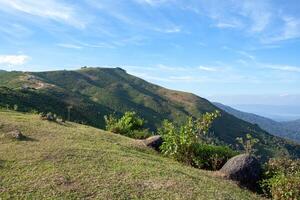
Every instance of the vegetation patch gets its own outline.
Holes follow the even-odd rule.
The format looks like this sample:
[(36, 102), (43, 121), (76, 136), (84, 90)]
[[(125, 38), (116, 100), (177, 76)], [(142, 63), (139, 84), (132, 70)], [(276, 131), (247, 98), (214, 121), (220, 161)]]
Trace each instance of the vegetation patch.
[(148, 130), (144, 128), (145, 123), (144, 119), (140, 118), (135, 112), (125, 112), (125, 113), (122, 117), (118, 119), (118, 118), (112, 115), (107, 116), (103, 117), (105, 118), (106, 126), (106, 130), (129, 137), (137, 139), (144, 139), (153, 135)]
[(275, 159), (270, 159), (268, 163), (266, 163), (265, 168), (265, 175), (264, 179), (261, 184), (264, 192), (267, 196), (273, 199), (278, 200), (284, 200), (299, 199), (300, 195), (300, 160), (294, 160), (287, 158), (279, 158)]

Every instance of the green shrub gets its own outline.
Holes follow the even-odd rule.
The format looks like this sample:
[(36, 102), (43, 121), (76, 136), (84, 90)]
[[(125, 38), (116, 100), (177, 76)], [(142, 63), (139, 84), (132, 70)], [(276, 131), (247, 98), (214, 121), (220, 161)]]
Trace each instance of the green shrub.
[(161, 135), (164, 141), (160, 149), (163, 154), (172, 157), (181, 162), (183, 162), (187, 164), (192, 164), (192, 161), (194, 157), (194, 151), (193, 146), (198, 142), (196, 132), (196, 125), (195, 121), (190, 118), (189, 118), (185, 125), (182, 126), (178, 129), (170, 122), (166, 120), (164, 121), (162, 126), (159, 130), (159, 135)]
[(106, 130), (111, 131), (111, 132), (121, 134), (126, 136), (129, 137), (137, 139), (143, 139), (151, 135), (148, 130), (144, 128), (145, 121), (141, 118), (134, 112), (127, 112), (119, 119), (112, 115), (106, 116), (104, 117), (106, 125)]
[(253, 147), (259, 142), (259, 139), (255, 138), (250, 134), (246, 134), (246, 137), (244, 138), (239, 137), (237, 138), (236, 139), (239, 144), (247, 154), (256, 154), (254, 153), (258, 150)]
[(265, 166), (264, 179), (261, 183), (262, 189), (265, 194), (273, 199), (280, 200), (295, 200), (300, 198), (300, 160), (294, 160), (286, 158), (279, 158), (275, 159), (271, 159)]
[(165, 120), (162, 125), (158, 132), (163, 138), (163, 143), (160, 149), (164, 155), (172, 157), (177, 160), (184, 163), (188, 164), (193, 165), (195, 158), (195, 148), (199, 143), (204, 142), (201, 140), (201, 136), (207, 134), (211, 125), (215, 118), (216, 118), (220, 115), (218, 111), (204, 114), (199, 120), (195, 120), (189, 117), (185, 124), (180, 127), (175, 127), (175, 125), (169, 121)]
[(130, 133), (129, 137), (137, 139), (145, 139), (154, 135), (150, 132), (149, 131), (148, 129), (143, 129), (141, 130), (134, 130)]
[(200, 143), (195, 146), (194, 154), (195, 156), (193, 165), (196, 167), (209, 170), (218, 170), (232, 157), (237, 155), (239, 153), (226, 146), (220, 146), (205, 144), (200, 144)]

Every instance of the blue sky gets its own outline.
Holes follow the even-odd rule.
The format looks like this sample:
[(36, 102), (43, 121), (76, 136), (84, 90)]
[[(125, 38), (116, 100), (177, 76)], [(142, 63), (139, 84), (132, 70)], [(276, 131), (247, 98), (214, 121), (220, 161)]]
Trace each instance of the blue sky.
[(84, 66), (101, 66), (122, 67), (132, 74), (169, 88), (192, 92), (210, 99), (232, 104), (247, 100), (251, 102), (262, 99), (259, 103), (265, 103), (264, 99), (278, 99), (283, 102), (290, 102), (289, 97), (300, 99), (299, 91), (300, 81), (300, 0), (147, 0), (45, 0), (41, 1), (31, 0), (0, 0), (0, 69), (11, 70), (40, 71), (62, 69), (74, 69)]

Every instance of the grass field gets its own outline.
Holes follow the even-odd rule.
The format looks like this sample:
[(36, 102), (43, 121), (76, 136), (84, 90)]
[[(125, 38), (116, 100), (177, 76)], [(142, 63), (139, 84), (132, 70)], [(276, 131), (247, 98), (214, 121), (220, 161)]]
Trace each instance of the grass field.
[[(0, 111), (0, 199), (206, 199), (234, 199), (251, 200), (260, 199), (260, 197), (246, 190), (240, 188), (234, 183), (215, 177), (211, 172), (190, 168), (160, 155), (156, 152), (143, 146), (140, 142), (124, 137), (86, 126), (73, 123), (62, 124), (40, 120), (38, 115), (25, 114), (9, 111)], [(17, 128), (29, 138), (24, 141), (17, 141), (8, 137), (7, 132)]]

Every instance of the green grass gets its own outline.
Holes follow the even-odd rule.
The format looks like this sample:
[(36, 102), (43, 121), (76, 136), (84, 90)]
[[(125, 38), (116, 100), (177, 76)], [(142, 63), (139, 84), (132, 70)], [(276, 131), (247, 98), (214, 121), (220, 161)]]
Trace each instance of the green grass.
[[(38, 115), (25, 114), (1, 110), (0, 115), (0, 199), (252, 199), (261, 199), (257, 195), (240, 188), (232, 182), (215, 177), (211, 172), (188, 167), (160, 155), (154, 151), (143, 146), (140, 142), (94, 128), (73, 123), (62, 124), (40, 120)], [(26, 141), (17, 141), (7, 137), (7, 132), (16, 128), (20, 129), (30, 139)]]

